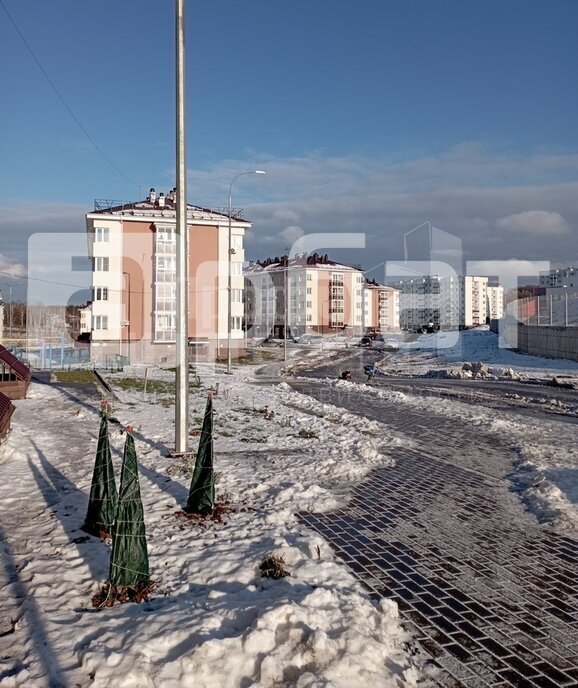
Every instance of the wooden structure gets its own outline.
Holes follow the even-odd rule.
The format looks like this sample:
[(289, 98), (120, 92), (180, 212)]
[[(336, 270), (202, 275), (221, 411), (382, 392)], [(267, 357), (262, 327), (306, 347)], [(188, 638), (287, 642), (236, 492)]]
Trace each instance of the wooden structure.
[(0, 393), (0, 439), (4, 438), (10, 429), (11, 418), (15, 408), (10, 399), (4, 394)]
[(10, 399), (22, 399), (26, 397), (26, 393), (31, 379), (31, 370), (26, 366), (3, 346), (0, 344), (0, 393), (4, 394)]

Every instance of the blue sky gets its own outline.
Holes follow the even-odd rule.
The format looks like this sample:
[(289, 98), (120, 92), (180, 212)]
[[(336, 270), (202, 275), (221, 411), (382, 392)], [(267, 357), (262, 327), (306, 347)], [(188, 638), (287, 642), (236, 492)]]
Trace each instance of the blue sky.
[[(368, 250), (337, 253), (336, 257), (369, 266), (402, 257), (403, 234), (426, 220), (461, 239), (468, 260), (527, 260), (578, 261), (578, 141), (576, 28), (578, 5), (574, 0), (357, 0), (244, 0), (186, 1), (188, 201), (224, 207), (230, 180), (240, 171), (261, 166), (268, 175), (236, 181), (233, 203), (244, 207), (255, 228), (247, 243), (249, 257), (256, 258), (280, 252), (302, 233), (366, 231)], [(0, 198), (4, 211), (0, 220), (0, 282), (13, 265), (26, 264), (26, 237), (37, 231), (84, 231), (84, 217), (96, 198), (135, 200), (152, 186), (165, 191), (174, 185), (174, 3), (145, 0), (58, 1), (0, 0), (0, 56), (3, 66), (3, 107), (0, 113)]]

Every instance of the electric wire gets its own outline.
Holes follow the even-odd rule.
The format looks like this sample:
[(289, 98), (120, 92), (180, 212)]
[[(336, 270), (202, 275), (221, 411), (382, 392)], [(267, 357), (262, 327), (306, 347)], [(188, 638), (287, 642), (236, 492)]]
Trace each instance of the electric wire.
[(127, 181), (135, 187), (140, 188), (141, 186), (125, 174), (106, 154), (90, 134), (80, 121), (59, 90), (39, 60), (8, 10), (3, 0), (0, 0), (0, 4), (4, 10), (9, 20), (22, 41), (27, 50), (44, 76), (50, 86), (69, 114), (88, 140), (107, 163), (120, 175)]

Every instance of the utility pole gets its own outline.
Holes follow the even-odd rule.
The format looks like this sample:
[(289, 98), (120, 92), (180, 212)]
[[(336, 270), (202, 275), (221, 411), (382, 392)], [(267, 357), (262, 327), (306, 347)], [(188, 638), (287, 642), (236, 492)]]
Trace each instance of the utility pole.
[(289, 271), (289, 249), (287, 248), (284, 278), (284, 362), (287, 362), (287, 343), (289, 319), (289, 279), (288, 275)]
[(176, 0), (175, 40), (176, 46), (176, 183), (177, 193), (176, 216), (176, 277), (177, 281), (176, 298), (176, 371), (175, 429), (175, 454), (183, 454), (187, 452), (188, 432), (188, 262), (187, 210), (186, 189), (185, 122), (185, 24), (184, 0)]

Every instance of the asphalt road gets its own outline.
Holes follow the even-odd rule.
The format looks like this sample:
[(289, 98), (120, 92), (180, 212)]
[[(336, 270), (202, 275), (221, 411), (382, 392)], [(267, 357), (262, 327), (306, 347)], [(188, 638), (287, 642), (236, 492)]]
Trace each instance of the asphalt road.
[[(543, 384), (501, 380), (465, 379), (445, 379), (377, 374), (370, 385), (423, 396), (440, 397), (456, 399), (464, 403), (481, 404), (490, 408), (505, 409), (527, 416), (555, 416), (557, 420), (570, 423), (578, 423), (578, 390), (569, 389)], [(318, 379), (327, 378), (338, 379), (344, 370), (350, 370), (353, 381), (359, 383), (368, 381), (363, 371), (364, 365), (382, 360), (384, 354), (369, 350), (361, 350), (349, 355), (348, 359), (335, 362), (301, 373), (302, 376)]]

